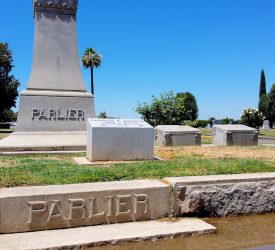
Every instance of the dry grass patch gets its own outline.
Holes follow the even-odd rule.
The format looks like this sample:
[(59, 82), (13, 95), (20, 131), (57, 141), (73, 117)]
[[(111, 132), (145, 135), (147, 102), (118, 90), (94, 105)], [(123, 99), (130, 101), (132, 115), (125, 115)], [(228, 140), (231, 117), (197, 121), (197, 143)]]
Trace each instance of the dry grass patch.
[(8, 159), (3, 159), (5, 160), (0, 160), (0, 168), (4, 168), (11, 167), (15, 166), (17, 163), (17, 161), (16, 160)]
[(269, 160), (275, 162), (275, 147), (260, 147), (262, 146), (254, 147), (226, 147), (224, 146), (216, 147), (211, 146), (207, 147), (200, 147), (169, 147), (165, 148), (165, 147), (155, 149), (155, 153), (158, 157), (166, 159), (174, 159), (178, 157), (187, 156), (198, 156), (210, 158), (245, 158), (262, 159)]
[(5, 138), (9, 136), (11, 134), (9, 133), (0, 133), (0, 140)]

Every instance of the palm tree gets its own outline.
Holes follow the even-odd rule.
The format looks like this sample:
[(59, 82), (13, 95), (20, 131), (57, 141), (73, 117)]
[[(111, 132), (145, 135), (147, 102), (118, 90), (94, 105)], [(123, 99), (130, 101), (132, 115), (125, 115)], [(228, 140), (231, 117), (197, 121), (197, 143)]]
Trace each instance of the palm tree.
[(82, 63), (84, 68), (90, 68), (91, 70), (91, 92), (94, 96), (94, 78), (93, 71), (94, 67), (98, 68), (101, 64), (102, 58), (102, 56), (96, 52), (93, 48), (87, 48), (83, 55), (82, 59)]

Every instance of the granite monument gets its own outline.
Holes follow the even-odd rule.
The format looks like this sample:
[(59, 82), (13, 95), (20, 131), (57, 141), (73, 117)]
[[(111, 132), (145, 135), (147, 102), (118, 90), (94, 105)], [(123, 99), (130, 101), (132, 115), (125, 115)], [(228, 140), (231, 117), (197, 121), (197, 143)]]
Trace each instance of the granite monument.
[(92, 94), (87, 93), (81, 74), (78, 54), (76, 24), (76, 17), (78, 5), (78, 0), (33, 0), (34, 16), (35, 27), (34, 34), (33, 64), (29, 81), (27, 85), (27, 90), (20, 93), (20, 103), (17, 123), (16, 132), (6, 139), (0, 142), (0, 151), (53, 150), (70, 150), (85, 149), (86, 145), (86, 128), (87, 118), (95, 117), (94, 104), (94, 98)]

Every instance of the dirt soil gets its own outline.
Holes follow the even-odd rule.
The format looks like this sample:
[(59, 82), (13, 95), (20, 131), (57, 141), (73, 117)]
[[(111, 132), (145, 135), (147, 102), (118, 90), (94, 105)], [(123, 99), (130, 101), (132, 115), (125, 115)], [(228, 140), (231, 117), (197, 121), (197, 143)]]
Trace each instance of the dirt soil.
[(270, 160), (275, 162), (275, 147), (260, 147), (262, 146), (254, 147), (229, 147), (221, 146), (217, 147), (209, 146), (203, 147), (161, 147), (155, 149), (155, 153), (158, 157), (166, 159), (173, 159), (177, 157), (184, 156), (198, 156), (210, 158), (250, 158)]

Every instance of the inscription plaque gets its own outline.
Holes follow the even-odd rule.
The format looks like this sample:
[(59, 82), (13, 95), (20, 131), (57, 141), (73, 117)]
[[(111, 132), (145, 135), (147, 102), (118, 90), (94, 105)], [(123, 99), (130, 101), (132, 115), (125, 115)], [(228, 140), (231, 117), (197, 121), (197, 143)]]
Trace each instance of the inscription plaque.
[(143, 120), (139, 119), (97, 119), (93, 118), (88, 120), (93, 124), (93, 127), (149, 127), (147, 123)]

